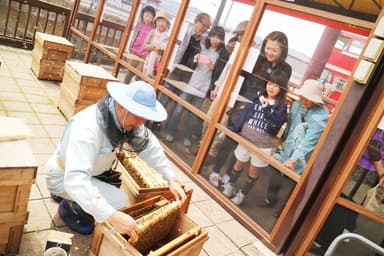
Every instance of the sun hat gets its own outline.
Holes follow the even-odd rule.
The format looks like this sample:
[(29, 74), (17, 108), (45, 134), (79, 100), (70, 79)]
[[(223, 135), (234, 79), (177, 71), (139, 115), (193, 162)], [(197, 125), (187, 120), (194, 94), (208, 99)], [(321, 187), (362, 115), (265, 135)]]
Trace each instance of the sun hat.
[(155, 25), (158, 18), (162, 18), (166, 20), (169, 26), (170, 24), (170, 14), (169, 16), (168, 12), (161, 10), (160, 10), (156, 12), (156, 15), (153, 22)]
[(315, 103), (320, 104), (324, 104), (324, 102), (322, 98), (322, 83), (319, 81), (312, 79), (308, 79), (303, 83), (302, 87), (298, 89), (295, 93), (300, 96), (302, 96)]
[(234, 33), (239, 33), (243, 32), (244, 33), (248, 24), (248, 21), (246, 20), (244, 21), (243, 21), (239, 23), (238, 24), (233, 32)]
[(111, 97), (116, 100), (119, 104), (129, 112), (135, 115), (143, 118), (147, 120), (154, 121), (158, 122), (163, 121), (167, 118), (167, 113), (164, 107), (156, 99), (156, 95), (153, 87), (149, 84), (143, 81), (136, 81), (129, 84), (118, 82), (109, 82), (107, 85), (107, 90)]

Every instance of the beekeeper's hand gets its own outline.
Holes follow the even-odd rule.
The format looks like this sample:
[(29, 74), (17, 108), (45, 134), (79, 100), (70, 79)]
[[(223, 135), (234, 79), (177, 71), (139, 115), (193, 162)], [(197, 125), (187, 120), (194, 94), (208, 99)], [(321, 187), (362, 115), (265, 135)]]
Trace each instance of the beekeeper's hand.
[(109, 224), (111, 224), (115, 231), (116, 231), (122, 234), (126, 234), (131, 237), (136, 237), (138, 232), (139, 232), (139, 228), (136, 222), (131, 216), (120, 211), (115, 211), (107, 220)]
[(180, 185), (176, 180), (173, 179), (169, 181), (170, 190), (173, 195), (175, 196), (176, 200), (181, 202), (182, 204), (186, 199), (186, 195), (183, 189)]

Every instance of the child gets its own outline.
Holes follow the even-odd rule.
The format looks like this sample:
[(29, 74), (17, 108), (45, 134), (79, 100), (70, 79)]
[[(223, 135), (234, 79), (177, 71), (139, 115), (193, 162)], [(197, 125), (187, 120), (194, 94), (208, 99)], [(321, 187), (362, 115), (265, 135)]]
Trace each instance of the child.
[[(243, 96), (252, 101), (257, 93), (258, 91), (265, 90), (267, 81), (270, 80), (270, 74), (275, 70), (281, 70), (289, 78), (291, 76), (292, 70), (291, 66), (285, 61), (288, 54), (288, 38), (283, 32), (277, 31), (273, 31), (267, 35), (264, 39), (260, 50), (260, 54), (253, 70), (253, 74), (249, 74), (246, 72), (241, 72), (245, 77), (240, 93)], [(226, 158), (220, 157), (223, 155), (227, 155), (233, 150), (236, 145), (237, 144), (229, 139), (225, 139), (227, 143), (223, 144), (223, 139), (218, 136), (216, 136), (213, 142), (208, 155), (210, 159), (214, 162), (213, 170), (209, 177), (209, 182), (216, 187), (218, 187), (220, 178), (219, 175), (220, 170), (225, 163)], [(211, 94), (211, 99), (215, 99), (212, 103), (207, 115), (212, 115), (217, 101), (216, 96), (220, 93), (225, 82), (225, 76), (221, 76), (215, 83), (215, 87)], [(237, 103), (231, 112), (235, 112), (243, 108), (242, 104)], [(228, 180), (228, 175), (224, 174), (220, 181), (225, 184)], [(228, 123), (228, 116), (224, 116), (221, 123), (226, 124)]]
[[(180, 98), (185, 100), (197, 108), (200, 109), (204, 99), (213, 81), (215, 81), (222, 71), (228, 58), (228, 53), (224, 45), (225, 33), (224, 28), (217, 26), (212, 28), (208, 35), (208, 38), (202, 48), (200, 53), (195, 55), (195, 60), (197, 65), (185, 91), (180, 94)], [(172, 142), (179, 122), (184, 109), (180, 104), (177, 104), (173, 111), (167, 124), (165, 138), (168, 142)], [(190, 112), (188, 112), (187, 124), (184, 136), (184, 144), (187, 148), (191, 146), (192, 131), (198, 122), (198, 118)]]
[[(274, 138), (279, 131), (287, 116), (287, 108), (285, 100), (288, 82), (288, 76), (281, 70), (276, 70), (271, 73), (270, 80), (267, 82), (266, 89), (260, 90), (252, 105), (246, 109), (239, 118), (237, 123), (232, 125), (230, 129), (236, 132), (240, 130), (240, 135), (256, 145), (260, 150), (269, 155), (271, 155), (274, 148), (277, 146)], [(236, 196), (232, 198), (232, 202), (238, 205), (242, 204), (247, 194), (251, 189), (255, 183), (259, 175), (261, 168), (268, 166), (268, 162), (264, 161), (259, 157), (240, 144), (238, 144), (234, 152), (235, 156), (237, 160), (233, 166), (232, 170), (228, 171), (230, 177), (229, 182), (225, 184), (223, 194), (229, 197)], [(251, 160), (249, 168), (248, 176), (242, 189), (236, 193), (235, 184), (241, 173), (242, 169), (249, 160)]]
[(238, 40), (238, 36), (235, 36), (230, 39), (229, 40), (227, 44), (226, 48), (229, 54), (229, 56), (231, 55), (235, 47), (236, 43)]
[(169, 14), (164, 11), (159, 11), (156, 15), (155, 20), (154, 18), (155, 28), (148, 35), (144, 42), (143, 49), (149, 52), (145, 60), (144, 64), (143, 73), (152, 78), (156, 75), (157, 68), (160, 62), (163, 51), (165, 48), (168, 40), (168, 36), (167, 32), (170, 26)]
[[(144, 41), (149, 33), (150, 31), (154, 30), (153, 19), (155, 16), (156, 12), (153, 7), (148, 5), (143, 8), (140, 14), (140, 18), (141, 20), (139, 24), (135, 27), (133, 38), (134, 38), (130, 47), (130, 53), (139, 57), (140, 58), (145, 59), (148, 53), (143, 47)], [(136, 68), (137, 70), (142, 71), (143, 66), (143, 62), (133, 59), (128, 59), (128, 64)], [(128, 71), (124, 81), (126, 83), (130, 83), (135, 73)]]

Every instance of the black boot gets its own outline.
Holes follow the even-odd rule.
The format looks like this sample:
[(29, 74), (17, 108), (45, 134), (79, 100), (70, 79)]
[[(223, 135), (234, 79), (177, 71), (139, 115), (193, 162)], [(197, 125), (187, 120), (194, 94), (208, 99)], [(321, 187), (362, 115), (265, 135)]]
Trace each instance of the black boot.
[(247, 195), (251, 189), (252, 189), (258, 178), (259, 177), (254, 178), (250, 176), (248, 176), (243, 187), (242, 192), (245, 195)]
[(79, 205), (73, 201), (68, 201), (70, 200), (63, 199), (60, 203), (59, 207), (58, 212), (64, 223), (68, 225), (71, 229), (81, 234), (91, 234), (93, 231), (95, 226), (93, 217), (81, 209)]

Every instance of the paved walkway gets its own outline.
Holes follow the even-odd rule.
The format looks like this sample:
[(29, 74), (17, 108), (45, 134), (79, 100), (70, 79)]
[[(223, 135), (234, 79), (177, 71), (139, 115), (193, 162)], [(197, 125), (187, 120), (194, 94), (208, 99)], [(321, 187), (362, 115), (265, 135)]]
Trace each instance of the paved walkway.
[[(29, 139), (35, 158), (39, 165), (36, 183), (32, 187), (29, 204), (29, 220), (25, 227), (19, 255), (32, 256), (42, 255), (49, 230), (57, 230), (67, 232), (72, 231), (64, 225), (57, 213), (58, 204), (51, 199), (46, 187), (44, 164), (54, 149), (66, 124), (66, 120), (57, 108), (57, 103), (59, 96), (59, 82), (43, 81), (36, 79), (30, 68), (31, 64), (31, 51), (23, 50), (0, 45), (0, 60), (2, 64), (0, 70), (0, 115), (23, 118), (36, 136)], [(194, 192), (188, 215), (203, 228), (209, 232), (209, 239), (205, 244), (200, 256), (249, 255), (256, 256), (267, 255), (275, 255), (254, 236), (235, 220), (219, 205), (210, 197), (190, 180), (183, 172), (174, 167), (181, 181), (189, 188), (193, 188)], [(85, 256), (92, 236), (87, 236), (75, 234), (71, 252), (71, 256)]]

